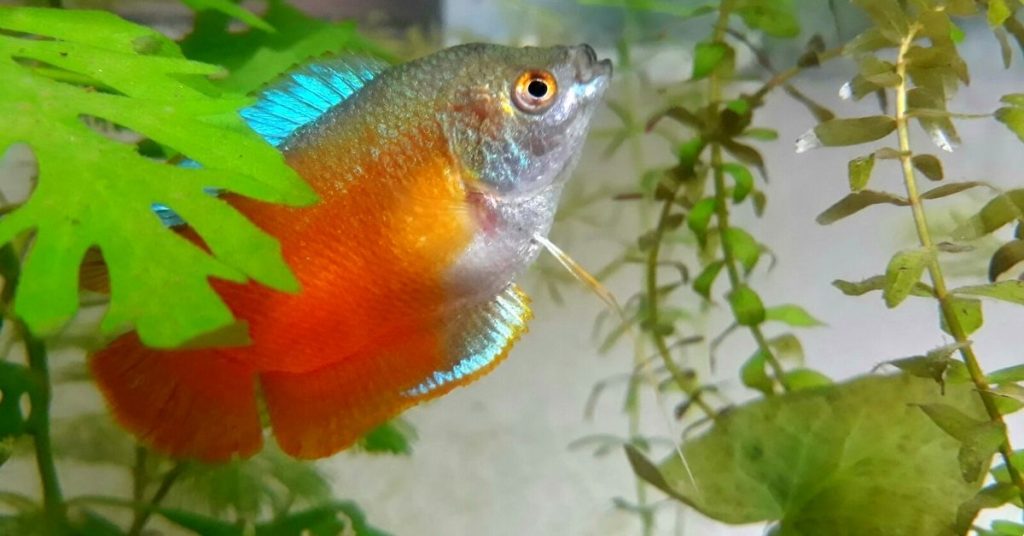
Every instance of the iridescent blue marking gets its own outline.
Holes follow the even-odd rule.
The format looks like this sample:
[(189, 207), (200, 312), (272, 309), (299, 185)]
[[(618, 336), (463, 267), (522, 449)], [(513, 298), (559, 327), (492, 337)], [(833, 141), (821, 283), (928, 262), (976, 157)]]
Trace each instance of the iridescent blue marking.
[(263, 92), (257, 103), (239, 112), (251, 128), (276, 147), (280, 146), (299, 129), (314, 122), (335, 106), (354, 95), (387, 66), (383, 63), (370, 59), (358, 59), (308, 65), (290, 74), (285, 80)]
[(501, 355), (514, 337), (523, 329), (527, 315), (527, 305), (511, 285), (492, 301), (469, 313), (449, 328), (449, 333), (465, 335), (448, 346), (448, 350), (456, 360), (449, 369), (436, 371), (427, 379), (416, 387), (405, 392), (406, 396), (418, 397), (426, 395), (436, 389), (474, 374), (485, 368)]

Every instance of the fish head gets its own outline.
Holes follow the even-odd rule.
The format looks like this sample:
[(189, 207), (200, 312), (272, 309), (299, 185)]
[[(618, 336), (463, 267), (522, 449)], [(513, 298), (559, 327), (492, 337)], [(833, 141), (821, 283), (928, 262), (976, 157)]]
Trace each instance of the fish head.
[(489, 296), (503, 288), (535, 260), (541, 250), (535, 236), (546, 236), (553, 221), (562, 187), (577, 163), (593, 116), (609, 84), (612, 68), (610, 60), (600, 60), (589, 45), (513, 48), (490, 45), (466, 45), (449, 49), (443, 53), (457, 56), (457, 61), (447, 61), (447, 94), (442, 94), (445, 104), (438, 116), (451, 154), (461, 173), (469, 205), (479, 230), (450, 273), (452, 292), (464, 296)]
[(608, 86), (612, 71), (611, 60), (599, 60), (590, 45), (516, 48), (476, 44), (450, 49), (452, 54), (461, 55), (458, 68), (448, 72), (452, 85), (441, 120), (450, 149), (463, 172), (469, 189), (493, 196), (511, 198), (531, 197), (566, 180), (579, 157), (592, 116)]

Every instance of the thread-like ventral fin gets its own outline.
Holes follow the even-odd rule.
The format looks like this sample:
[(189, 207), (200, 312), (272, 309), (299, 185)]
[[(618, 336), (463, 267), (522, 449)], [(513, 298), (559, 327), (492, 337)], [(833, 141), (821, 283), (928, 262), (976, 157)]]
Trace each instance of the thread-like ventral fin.
[(286, 75), (283, 80), (261, 92), (257, 103), (241, 111), (241, 115), (252, 129), (274, 146), (279, 147), (298, 130), (318, 119), (335, 106), (351, 97), (388, 67), (386, 63), (370, 58), (346, 58), (313, 63), (299, 68)]

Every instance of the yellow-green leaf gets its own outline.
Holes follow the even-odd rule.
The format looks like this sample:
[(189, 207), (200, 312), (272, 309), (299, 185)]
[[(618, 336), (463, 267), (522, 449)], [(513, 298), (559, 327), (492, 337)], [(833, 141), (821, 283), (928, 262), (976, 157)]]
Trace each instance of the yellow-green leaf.
[(883, 296), (887, 306), (891, 308), (895, 307), (906, 299), (919, 281), (925, 269), (934, 259), (934, 252), (922, 249), (904, 250), (894, 255), (887, 266), (885, 277), (885, 286), (883, 290)]

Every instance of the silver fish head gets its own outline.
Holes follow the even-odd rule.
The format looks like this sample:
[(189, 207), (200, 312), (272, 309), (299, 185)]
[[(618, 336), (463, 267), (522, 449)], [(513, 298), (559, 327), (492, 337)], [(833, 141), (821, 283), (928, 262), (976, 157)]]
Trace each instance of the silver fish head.
[(442, 54), (454, 57), (450, 64), (459, 66), (450, 73), (452, 87), (440, 120), (452, 153), (463, 170), (469, 189), (503, 197), (530, 197), (567, 179), (578, 158), (594, 112), (608, 86), (612, 71), (611, 60), (599, 60), (590, 45), (514, 48), (491, 45), (472, 44), (450, 49)]

